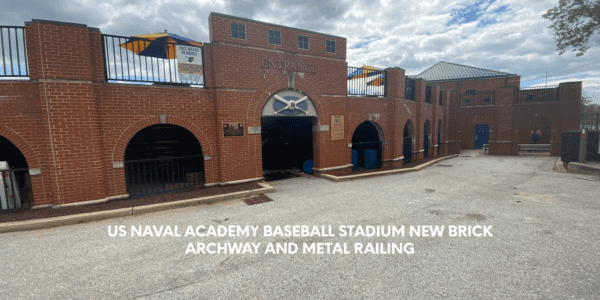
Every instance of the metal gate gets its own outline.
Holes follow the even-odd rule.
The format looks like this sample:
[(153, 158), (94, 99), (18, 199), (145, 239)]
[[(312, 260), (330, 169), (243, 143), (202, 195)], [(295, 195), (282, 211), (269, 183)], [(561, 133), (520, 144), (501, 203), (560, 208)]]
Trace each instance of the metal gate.
[(16, 210), (30, 209), (33, 202), (33, 195), (31, 185), (30, 177), (28, 169), (9, 169), (0, 171), (0, 212)]
[(369, 169), (380, 168), (382, 165), (382, 141), (374, 141), (372, 142), (361, 142), (352, 144), (352, 159), (353, 169)]
[(135, 198), (155, 194), (161, 194), (187, 190), (191, 190), (203, 187), (204, 177), (203, 155), (198, 155), (194, 156), (139, 160), (124, 161), (127, 188), (130, 198)]
[(412, 137), (406, 137), (408, 138), (404, 138), (403, 149), (403, 154), (404, 158), (402, 162), (407, 163), (411, 162), (412, 158)]

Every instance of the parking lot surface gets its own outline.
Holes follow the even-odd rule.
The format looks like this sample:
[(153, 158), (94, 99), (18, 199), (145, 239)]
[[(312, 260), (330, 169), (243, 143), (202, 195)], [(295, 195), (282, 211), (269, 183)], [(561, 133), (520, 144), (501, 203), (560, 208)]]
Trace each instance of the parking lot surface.
[[(5, 299), (318, 299), (508, 299), (597, 299), (600, 295), (600, 177), (556, 172), (552, 170), (556, 157), (505, 157), (462, 155), (417, 172), (337, 183), (313, 177), (301, 177), (271, 183), (277, 191), (268, 195), (273, 201), (249, 206), (240, 200), (43, 230), (0, 234), (0, 298)], [(404, 226), (404, 236), (341, 236), (340, 226), (379, 226)], [(211, 226), (216, 230), (230, 225), (255, 226), (258, 236), (184, 236), (187, 227), (192, 226), (194, 234), (207, 235)], [(216, 246), (203, 249), (214, 251), (218, 245), (260, 244), (258, 253), (234, 254), (197, 254), (200, 244), (206, 246), (212, 243)], [(304, 225), (320, 231), (320, 236), (264, 236), (265, 227)], [(347, 246), (350, 253), (313, 254), (303, 252), (303, 247), (314, 243)], [(397, 254), (365, 253), (365, 245), (387, 245), (391, 243), (412, 246)], [(296, 254), (265, 254), (268, 243), (295, 244), (300, 248)], [(444, 226), (442, 237), (410, 236), (410, 227), (423, 229), (427, 226)], [(463, 225), (480, 233), (487, 227), (492, 236), (450, 236), (450, 227)], [(125, 236), (110, 236), (109, 229), (123, 225)], [(144, 236), (131, 236), (132, 228), (153, 232)], [(177, 226), (179, 237), (165, 234), (166, 225), (172, 230)], [(363, 254), (354, 252), (356, 243), (363, 245)], [(163, 227), (160, 237), (152, 226)]]

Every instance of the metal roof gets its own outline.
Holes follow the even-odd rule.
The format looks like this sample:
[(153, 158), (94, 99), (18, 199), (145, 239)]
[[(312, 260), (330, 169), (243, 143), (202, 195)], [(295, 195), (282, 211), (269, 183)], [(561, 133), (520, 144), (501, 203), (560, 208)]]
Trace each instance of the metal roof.
[(482, 78), (489, 77), (494, 77), (517, 76), (513, 74), (485, 69), (474, 67), (441, 61), (415, 76), (415, 78), (423, 79), (427, 81), (440, 81), (462, 79)]

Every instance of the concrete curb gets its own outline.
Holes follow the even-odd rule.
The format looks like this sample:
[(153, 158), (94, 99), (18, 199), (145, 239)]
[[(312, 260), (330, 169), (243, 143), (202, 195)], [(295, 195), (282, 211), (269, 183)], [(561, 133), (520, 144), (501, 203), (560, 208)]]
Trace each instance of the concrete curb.
[(568, 165), (568, 172), (571, 173), (583, 174), (600, 176), (600, 167), (592, 166), (584, 164), (585, 163), (570, 162)]
[(350, 180), (366, 178), (394, 174), (412, 172), (419, 171), (426, 167), (427, 167), (441, 161), (452, 158), (458, 157), (460, 155), (456, 154), (451, 156), (443, 157), (439, 158), (423, 164), (412, 168), (391, 170), (376, 172), (361, 174), (341, 176), (338, 176), (326, 174), (320, 176), (324, 178), (336, 182), (341, 182)]
[(3, 223), (0, 224), (0, 233), (40, 229), (83, 223), (113, 218), (144, 214), (159, 211), (185, 207), (203, 204), (209, 204), (222, 201), (237, 199), (259, 195), (274, 192), (274, 187), (265, 183), (257, 183), (263, 188), (211, 196), (202, 197), (177, 201), (134, 207), (111, 210), (87, 213), (57, 217), (52, 218), (13, 222)]

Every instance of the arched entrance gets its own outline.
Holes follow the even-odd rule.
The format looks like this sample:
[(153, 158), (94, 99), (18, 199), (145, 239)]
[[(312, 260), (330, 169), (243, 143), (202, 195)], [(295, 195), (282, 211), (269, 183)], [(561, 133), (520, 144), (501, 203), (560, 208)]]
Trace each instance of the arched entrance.
[(312, 100), (306, 95), (296, 90), (283, 90), (270, 97), (263, 108), (261, 119), (261, 130), (263, 173), (267, 181), (282, 179), (298, 175), (301, 172), (313, 174), (313, 134), (312, 130), (313, 124), (317, 124), (318, 115)]
[(5, 211), (23, 209), (29, 209), (33, 203), (33, 196), (28, 164), (23, 154), (14, 144), (4, 137), (0, 136), (0, 212)]
[(424, 126), (424, 133), (423, 131), (424, 137), (424, 145), (423, 143), (424, 150), (423, 148), (424, 153), (423, 157), (425, 158), (429, 157), (429, 145), (431, 132), (430, 129), (430, 124), (429, 120), (426, 120)]
[(371, 121), (363, 121), (356, 129), (353, 134), (352, 141), (352, 159), (353, 169), (369, 169), (380, 168), (382, 164), (382, 154), (383, 134), (379, 125)]
[(414, 133), (413, 126), (411, 120), (408, 120), (405, 125), (404, 127), (403, 140), (403, 156), (404, 158), (402, 162), (407, 163), (411, 162), (412, 158), (413, 131)]
[(439, 155), (441, 154), (441, 150), (442, 134), (442, 122), (440, 119), (438, 122), (437, 140), (438, 147), (437, 148), (437, 154)]
[(157, 124), (145, 128), (138, 132), (130, 141), (125, 151), (125, 159), (124, 164), (127, 190), (131, 198), (140, 197), (153, 194), (159, 194), (185, 190), (190, 190), (202, 187), (204, 182), (204, 162), (201, 145), (193, 134), (184, 128), (176, 125), (166, 124)]

